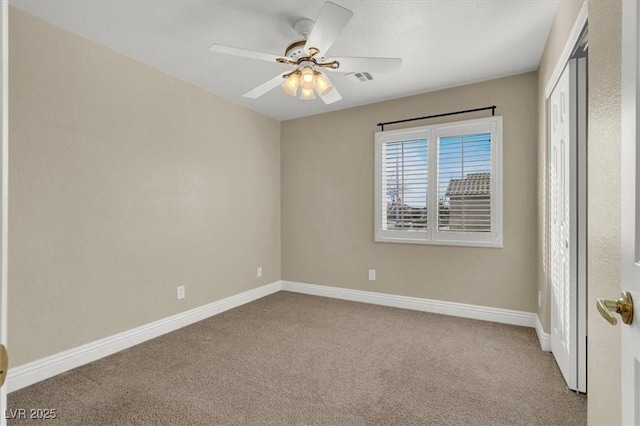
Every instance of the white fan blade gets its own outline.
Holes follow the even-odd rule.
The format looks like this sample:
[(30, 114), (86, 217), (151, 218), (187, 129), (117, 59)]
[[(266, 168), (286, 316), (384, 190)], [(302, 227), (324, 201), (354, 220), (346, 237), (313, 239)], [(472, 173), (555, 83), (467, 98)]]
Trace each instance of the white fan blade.
[(254, 51), (227, 46), (219, 44), (214, 44), (209, 47), (209, 51), (230, 55), (243, 57), (271, 62), (275, 62), (280, 57), (278, 56), (266, 53)]
[(244, 94), (243, 97), (254, 99), (259, 97), (280, 85), (285, 81), (283, 75), (288, 72), (284, 72), (263, 83), (250, 91)]
[(353, 16), (353, 12), (334, 3), (328, 1), (324, 4), (320, 13), (306, 42), (305, 47), (307, 51), (311, 47), (318, 49), (324, 56), (344, 28)]
[(331, 104), (338, 101), (342, 99), (342, 97), (334, 85), (330, 81), (326, 75), (322, 76), (333, 86), (332, 89), (325, 93), (325, 95), (321, 95), (316, 86), (316, 91), (326, 105)]
[(325, 70), (335, 72), (362, 72), (383, 73), (393, 71), (399, 69), (402, 64), (402, 59), (398, 58), (379, 58), (375, 57), (371, 58), (367, 57), (332, 57), (334, 58), (327, 59), (326, 62), (334, 61), (334, 60), (339, 62), (339, 69), (324, 68)]

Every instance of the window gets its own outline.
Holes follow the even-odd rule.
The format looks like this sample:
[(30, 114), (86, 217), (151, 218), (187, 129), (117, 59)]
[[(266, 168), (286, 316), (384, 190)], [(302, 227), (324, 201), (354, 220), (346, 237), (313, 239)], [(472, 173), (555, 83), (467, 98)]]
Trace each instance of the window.
[(487, 118), (376, 133), (375, 140), (375, 240), (381, 242), (502, 247), (502, 117)]

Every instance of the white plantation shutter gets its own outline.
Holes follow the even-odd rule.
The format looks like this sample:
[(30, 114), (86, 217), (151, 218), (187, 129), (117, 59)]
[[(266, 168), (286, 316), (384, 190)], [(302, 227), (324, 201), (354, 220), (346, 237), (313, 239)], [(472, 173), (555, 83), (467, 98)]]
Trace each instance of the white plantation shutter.
[(376, 133), (375, 168), (375, 241), (385, 242), (502, 247), (502, 176), (501, 172), (502, 128), (502, 116)]
[(421, 229), (426, 228), (427, 190), (428, 181), (427, 172), (427, 139), (418, 140), (390, 142), (383, 145), (383, 167), (384, 179), (383, 191), (385, 196), (383, 206), (385, 220), (382, 225), (387, 229), (401, 228), (412, 229)]
[(486, 133), (443, 137), (438, 142), (438, 194), (439, 198), (438, 213), (438, 230), (446, 232), (491, 232), (491, 175), (492, 168), (491, 145), (491, 133)]
[(437, 151), (437, 165), (435, 169), (438, 188), (438, 225), (434, 228), (433, 241), (449, 244), (495, 247), (502, 247), (502, 117), (488, 117), (488, 118), (435, 126), (432, 131)]
[(378, 155), (379, 159), (378, 163), (380, 178), (377, 188), (377, 229), (387, 237), (404, 238), (426, 238), (428, 223), (427, 209), (428, 203), (428, 142), (423, 133), (413, 133), (398, 136), (380, 142)]

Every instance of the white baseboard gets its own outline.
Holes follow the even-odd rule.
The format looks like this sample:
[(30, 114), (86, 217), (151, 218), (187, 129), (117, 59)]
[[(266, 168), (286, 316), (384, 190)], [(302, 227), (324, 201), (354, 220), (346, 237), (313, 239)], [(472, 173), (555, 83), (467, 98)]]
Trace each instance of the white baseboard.
[(226, 311), (253, 301), (281, 290), (281, 282), (278, 281), (199, 307), (102, 339), (44, 358), (9, 369), (7, 377), (7, 391), (12, 392), (38, 382), (115, 353), (122, 350)]
[(551, 351), (550, 344), (550, 334), (545, 333), (539, 318), (537, 314), (535, 317), (535, 327), (536, 331), (540, 344), (542, 351)]
[(282, 281), (282, 290), (320, 296), (407, 309), (446, 315), (530, 327), (535, 327), (535, 314), (526, 312), (443, 301), (403, 296), (317, 285), (285, 281)]
[(313, 295), (440, 314), (536, 328), (542, 350), (548, 351), (550, 347), (549, 335), (545, 333), (536, 314), (518, 311), (427, 299), (317, 285), (285, 281), (278, 281), (212, 303), (177, 314), (172, 316), (38, 360), (9, 369), (5, 388), (9, 393), (99, 359), (154, 338), (282, 290)]

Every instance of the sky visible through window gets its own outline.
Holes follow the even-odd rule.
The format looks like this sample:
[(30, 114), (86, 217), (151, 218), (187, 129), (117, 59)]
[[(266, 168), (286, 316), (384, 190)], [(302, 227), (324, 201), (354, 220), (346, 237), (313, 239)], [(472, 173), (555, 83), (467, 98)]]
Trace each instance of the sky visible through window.
[[(406, 205), (417, 208), (426, 208), (428, 187), (427, 174), (428, 160), (428, 141), (423, 139), (387, 143), (385, 147), (385, 174), (387, 203), (399, 205)], [(438, 150), (438, 198), (446, 204), (446, 192), (450, 179), (463, 179), (472, 173), (491, 173), (491, 133), (478, 134), (444, 137), (440, 138)]]

